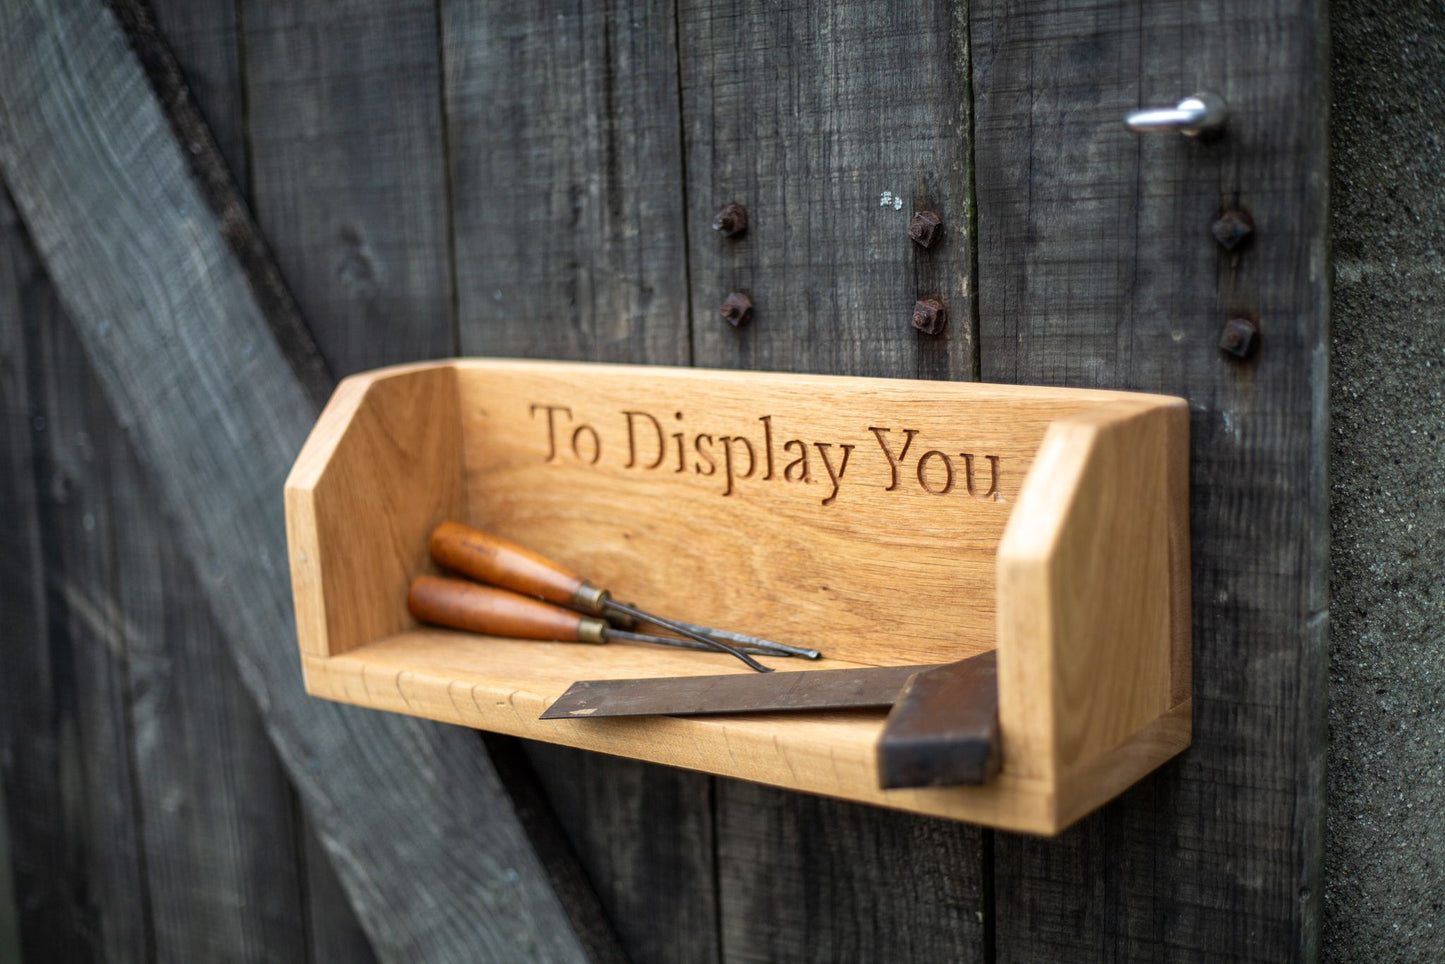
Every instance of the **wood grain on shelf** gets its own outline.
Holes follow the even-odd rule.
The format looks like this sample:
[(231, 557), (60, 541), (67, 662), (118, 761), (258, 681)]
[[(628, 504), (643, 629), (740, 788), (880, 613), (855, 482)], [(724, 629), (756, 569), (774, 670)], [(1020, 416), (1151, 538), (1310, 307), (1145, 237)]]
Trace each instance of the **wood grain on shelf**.
[[(575, 679), (730, 673), (729, 657), (675, 652), (628, 645), (591, 646), (478, 637), (444, 630), (418, 629), (377, 641), (333, 659), (302, 658), (309, 691), (330, 699), (546, 741), (923, 814), (971, 821), (1028, 833), (1050, 834), (1113, 796), (1188, 745), (1188, 703), (1158, 718), (1093, 769), (1073, 775), (1066, 801), (1043, 780), (1018, 777), (1005, 771), (987, 786), (902, 790), (878, 789), (875, 749), (886, 715), (885, 711), (840, 711), (827, 713), (545, 721), (537, 718)], [(793, 660), (767, 660), (780, 672), (859, 665), (838, 660), (802, 665)]]
[(1171, 674), (1177, 643), (1170, 555), (1177, 550), (1179, 534), (1170, 519), (1183, 511), (1187, 490), (1171, 471), (1170, 430), (1187, 432), (1186, 405), (1181, 401), (1167, 407), (1121, 401), (1052, 425), (999, 548), (999, 673), (1001, 690), (1019, 697), (1001, 701), (1001, 725), (1007, 765), (1013, 772), (1054, 779), (1067, 768), (1107, 751), (1171, 707)]
[(286, 482), (288, 541), (293, 564), (293, 588), (301, 650), (314, 656), (336, 655), (365, 642), (406, 629), (415, 622), (406, 611), (406, 593), (412, 577), (429, 568), (426, 535), (438, 522), (461, 514), (461, 450), (456, 404), (455, 373), (450, 367), (420, 366), (393, 369), (386, 377), (357, 376), (344, 381), (325, 410)]
[[(657, 368), (465, 361), (458, 364), (470, 523), (538, 549), (590, 581), (657, 611), (787, 641), (825, 635), (831, 656), (902, 664), (950, 661), (994, 646), (993, 554), (1039, 440), (1052, 419), (1121, 395), (978, 386)], [(991, 494), (993, 459), (998, 461), (998, 491)]]

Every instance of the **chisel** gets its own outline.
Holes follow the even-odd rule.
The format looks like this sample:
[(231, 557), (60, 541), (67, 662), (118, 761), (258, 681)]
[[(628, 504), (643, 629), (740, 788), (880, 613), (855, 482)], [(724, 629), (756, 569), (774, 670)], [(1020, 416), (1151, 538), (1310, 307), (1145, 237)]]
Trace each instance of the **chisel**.
[[(443, 522), (432, 532), (429, 551), (439, 564), (487, 583), (605, 618), (618, 614), (658, 626), (719, 651), (730, 653), (758, 672), (771, 672), (770, 668), (756, 662), (748, 654), (693, 627), (646, 612), (613, 599), (608, 591), (591, 584), (565, 568), (533, 551), (502, 538), (455, 522)], [(792, 648), (749, 637), (750, 645), (757, 648), (777, 648), (780, 655), (806, 655), (803, 651), (783, 652)]]
[[(412, 582), (407, 606), (420, 621), (481, 634), (513, 638), (587, 643), (634, 642), (716, 652), (713, 648), (689, 639), (642, 634), (616, 629), (600, 618), (590, 617), (541, 600), (496, 587), (462, 580), (420, 575)], [(753, 655), (776, 655), (753, 649)]]

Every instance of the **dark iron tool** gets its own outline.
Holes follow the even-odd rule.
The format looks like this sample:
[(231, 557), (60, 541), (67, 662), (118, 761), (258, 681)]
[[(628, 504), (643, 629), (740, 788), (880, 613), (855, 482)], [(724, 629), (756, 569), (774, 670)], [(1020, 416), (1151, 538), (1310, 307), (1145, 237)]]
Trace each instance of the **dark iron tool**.
[(687, 716), (815, 710), (883, 708), (892, 706), (910, 679), (934, 666), (914, 665), (873, 668), (860, 668), (778, 673), (766, 678), (765, 685), (753, 685), (761, 680), (748, 674), (577, 681), (540, 716), (544, 719), (670, 715)]
[[(719, 640), (735, 644), (746, 651), (756, 650), (765, 655), (792, 656), (815, 660), (819, 659), (823, 656), (818, 650), (793, 646), (749, 635), (708, 627), (679, 620), (671, 620), (676, 624)], [(610, 620), (621, 628), (630, 628), (630, 625), (622, 625), (618, 619)]]
[[(617, 629), (602, 619), (585, 615), (544, 601), (497, 587), (464, 580), (421, 575), (412, 582), (408, 597), (408, 608), (420, 621), (481, 634), (513, 638), (588, 643), (631, 642), (707, 651), (716, 650), (690, 639), (643, 634)], [(778, 655), (740, 643), (738, 648), (753, 655)]]
[[(615, 600), (608, 591), (589, 583), (565, 568), (533, 551), (497, 536), (454, 522), (443, 522), (433, 532), (430, 539), (430, 553), (439, 564), (487, 583), (605, 618), (621, 617), (655, 625), (719, 651), (729, 653), (760, 673), (773, 671), (756, 661), (747, 653), (712, 635), (717, 631), (667, 619)], [(813, 655), (811, 651), (805, 651), (749, 636), (746, 641), (750, 647), (768, 649), (779, 655)]]
[(982, 784), (997, 772), (999, 764), (995, 652), (991, 651), (950, 664), (788, 672), (764, 678), (744, 675), (585, 681), (575, 683), (542, 714), (541, 719), (585, 719), (614, 716), (699, 715), (892, 707), (878, 745), (879, 784), (884, 788)]

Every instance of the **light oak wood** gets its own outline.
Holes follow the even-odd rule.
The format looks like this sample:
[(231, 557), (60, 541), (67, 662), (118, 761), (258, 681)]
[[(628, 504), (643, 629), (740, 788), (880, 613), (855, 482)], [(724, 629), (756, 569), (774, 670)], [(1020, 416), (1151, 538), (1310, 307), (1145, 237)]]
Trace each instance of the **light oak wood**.
[(1006, 764), (1013, 772), (1055, 781), (1063, 770), (1107, 751), (1169, 708), (1173, 646), (1171, 552), (1180, 534), (1170, 529), (1170, 492), (1168, 429), (1181, 427), (1173, 417), (1181, 408), (1120, 401), (1058, 422), (1048, 432), (998, 551), (1000, 691), (1034, 698), (1001, 701), (1000, 721)]
[(293, 467), (286, 483), (287, 525), (298, 633), (302, 652), (315, 656), (336, 655), (372, 640), (416, 625), (405, 605), (411, 578), (431, 569), (426, 536), (440, 522), (465, 513), (461, 490), (461, 447), (455, 373), (450, 366), (419, 365), (384, 370), (386, 374), (351, 377), (340, 383)]
[[(1179, 399), (1115, 392), (640, 367), (470, 359), (380, 370), (344, 381), (300, 456), (287, 485), (288, 524), (303, 661), (309, 692), (329, 698), (859, 801), (1039, 833), (1055, 833), (1189, 744), (1186, 473), (1187, 417)], [(728, 656), (617, 644), (599, 647), (470, 636), (419, 626), (405, 608), (411, 577), (433, 569), (426, 558), (430, 529), (445, 518), (459, 519), (527, 546), (613, 592), (657, 611), (822, 649), (822, 663), (770, 659), (779, 671), (948, 661), (998, 648), (1003, 767), (986, 787), (879, 791), (874, 749), (884, 714), (857, 713), (682, 719), (539, 721), (540, 712), (576, 679), (731, 673)]]

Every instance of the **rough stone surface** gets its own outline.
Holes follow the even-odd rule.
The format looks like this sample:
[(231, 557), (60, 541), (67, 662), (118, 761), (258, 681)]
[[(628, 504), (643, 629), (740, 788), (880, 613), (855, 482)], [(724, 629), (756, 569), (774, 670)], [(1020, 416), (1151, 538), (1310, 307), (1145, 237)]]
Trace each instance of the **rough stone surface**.
[(1329, 960), (1445, 960), (1445, 123), (1445, 4), (1423, 0), (1370, 5), (1335, 1), (1331, 8), (1333, 61), (1332, 154), (1332, 237), (1334, 257), (1332, 376), (1332, 630), (1324, 949)]

